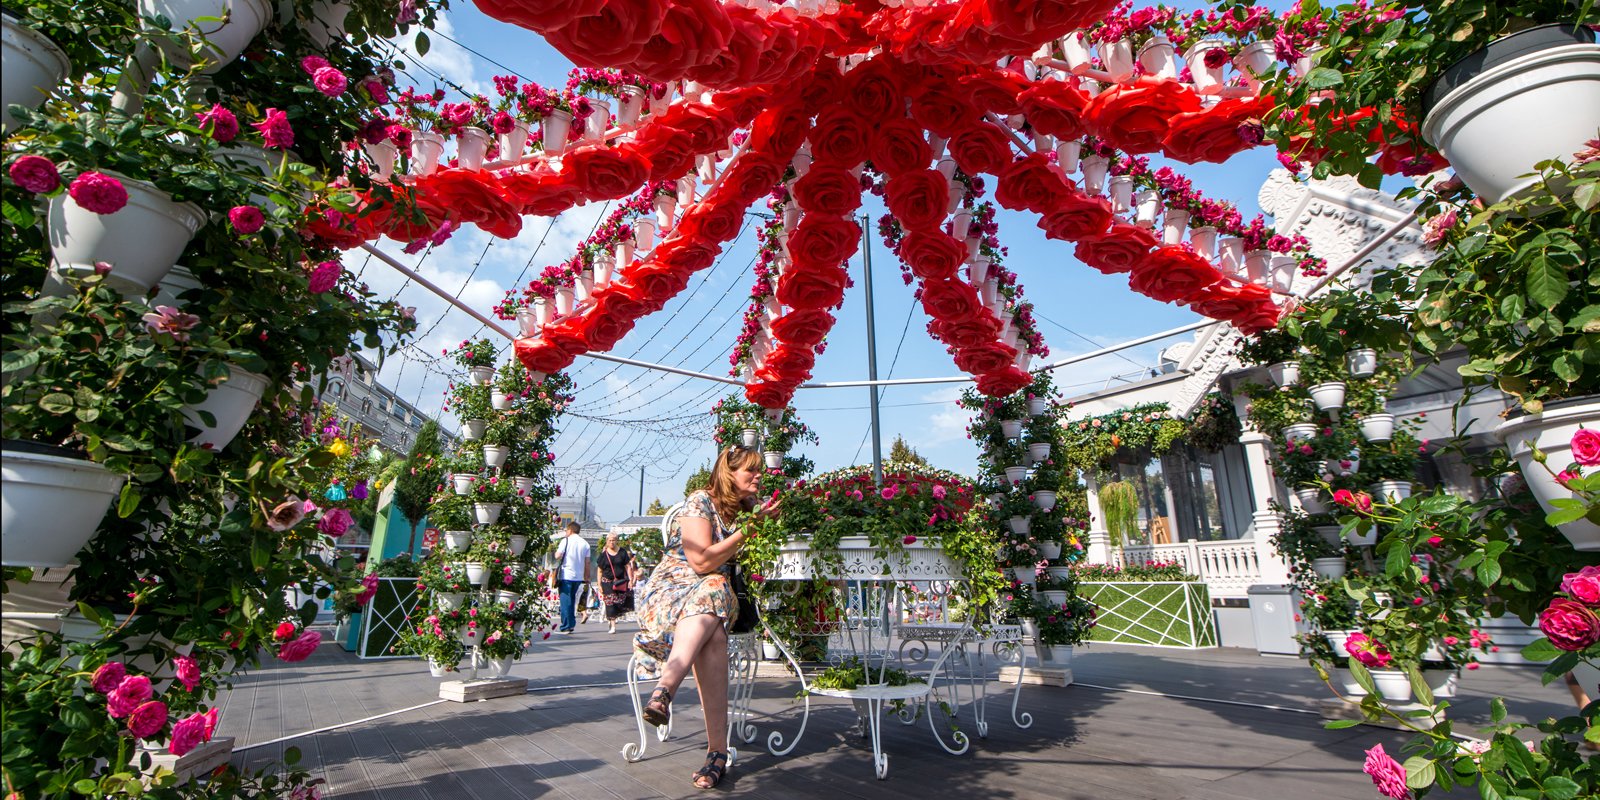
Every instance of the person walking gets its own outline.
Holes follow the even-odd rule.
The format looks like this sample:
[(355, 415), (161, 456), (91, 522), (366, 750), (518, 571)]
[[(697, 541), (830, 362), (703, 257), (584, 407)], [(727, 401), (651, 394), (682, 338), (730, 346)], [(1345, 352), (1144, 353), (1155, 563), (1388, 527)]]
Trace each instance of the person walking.
[(609, 626), (609, 633), (615, 634), (618, 618), (634, 608), (633, 591), (636, 569), (633, 556), (627, 548), (620, 546), (616, 533), (608, 533), (604, 546), (597, 558), (599, 582), (605, 606), (605, 617)]
[(570, 635), (576, 629), (578, 596), (579, 590), (592, 579), (591, 548), (579, 533), (580, 525), (575, 520), (565, 525), (566, 535), (558, 545), (555, 555), (556, 567), (554, 572), (559, 596), (559, 610), (560, 616), (558, 633)]
[[(726, 628), (738, 614), (738, 603), (730, 585), (730, 567), (746, 537), (734, 526), (740, 512), (754, 509), (762, 470), (760, 453), (735, 446), (722, 452), (713, 466), (709, 488), (690, 494), (679, 511), (666, 523), (668, 534), (661, 560), (641, 589), (638, 615), (641, 627), (634, 640), (641, 670), (660, 677), (641, 715), (646, 723), (659, 727), (670, 722), (672, 697), (689, 671), (693, 668), (707, 731), (707, 756), (703, 767), (692, 775), (693, 785), (704, 790), (717, 786), (727, 771), (727, 743), (728, 665)], [(773, 513), (773, 504), (755, 510), (763, 515)]]

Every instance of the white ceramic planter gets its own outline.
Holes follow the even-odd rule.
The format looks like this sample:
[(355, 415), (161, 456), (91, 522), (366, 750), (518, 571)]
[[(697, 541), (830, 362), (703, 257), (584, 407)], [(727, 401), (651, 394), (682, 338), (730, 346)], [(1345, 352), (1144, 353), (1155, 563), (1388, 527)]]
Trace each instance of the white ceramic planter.
[(506, 411), (510, 409), (512, 405), (510, 397), (500, 390), (496, 389), (491, 391), (491, 407), (496, 410)]
[(1013, 533), (1021, 535), (1026, 534), (1031, 530), (1031, 518), (1022, 516), (1013, 516), (1009, 518), (1008, 523)]
[(387, 182), (391, 179), (399, 154), (398, 147), (391, 142), (386, 141), (375, 144), (366, 144), (362, 147), (373, 163), (371, 176), (373, 180), (380, 182)]
[(1044, 602), (1053, 607), (1058, 608), (1066, 603), (1068, 593), (1063, 590), (1044, 590), (1039, 593)]
[(429, 658), (428, 662), (429, 666), (430, 676), (437, 679), (445, 678), (459, 666), (459, 662), (452, 664), (442, 664)]
[(1333, 581), (1339, 580), (1346, 574), (1346, 567), (1345, 560), (1341, 557), (1332, 557), (1328, 558), (1320, 558), (1312, 560), (1312, 568), (1315, 573), (1325, 579)]
[(9, 133), (17, 124), (6, 111), (12, 104), (36, 109), (52, 94), (71, 69), (70, 59), (47, 37), (19, 23), (8, 12), (3, 15), (3, 30), (0, 40), (3, 45), (3, 59), (4, 69), (0, 71), (0, 132)]
[(503, 465), (509, 454), (509, 447), (502, 445), (483, 445), (482, 450), (486, 466), (497, 469)]
[(1247, 86), (1253, 89), (1259, 89), (1262, 82), (1260, 78), (1269, 75), (1273, 70), (1275, 62), (1275, 51), (1272, 41), (1256, 41), (1243, 48), (1234, 60), (1234, 64)]
[(573, 117), (571, 113), (560, 109), (556, 109), (542, 119), (541, 128), (541, 142), (545, 153), (550, 156), (559, 156), (564, 152), (567, 142)]
[(502, 677), (509, 674), (513, 665), (515, 658), (508, 656), (508, 657), (488, 659), (484, 673), (487, 677), (494, 678)]
[(1050, 660), (1053, 665), (1060, 668), (1071, 668), (1074, 647), (1071, 645), (1049, 645)]
[(1267, 367), (1269, 376), (1278, 387), (1296, 385), (1299, 381), (1299, 361), (1286, 361), (1272, 364)]
[(1009, 439), (1020, 437), (1022, 430), (1023, 420), (1001, 420), (1001, 426), (1003, 435)]
[(1337, 525), (1324, 525), (1320, 526), (1314, 526), (1313, 530), (1321, 536), (1327, 543), (1337, 546), (1342, 546), (1342, 541), (1341, 528)]
[(1346, 630), (1327, 630), (1322, 633), (1328, 641), (1332, 649), (1338, 658), (1348, 657), (1349, 653), (1345, 646), (1348, 639), (1351, 635), (1358, 631)]
[(530, 477), (520, 476), (511, 477), (511, 479), (516, 490), (521, 494), (526, 494), (532, 491), (534, 484), (534, 479)]
[(1374, 349), (1366, 348), (1360, 348), (1349, 352), (1346, 357), (1347, 367), (1352, 377), (1363, 378), (1373, 375), (1377, 367), (1377, 354)]
[(1412, 698), (1412, 690), (1409, 678), (1405, 671), (1392, 669), (1372, 669), (1370, 672), (1379, 695), (1388, 703), (1399, 704), (1409, 703)]
[(1363, 534), (1358, 532), (1358, 529), (1352, 529), (1346, 536), (1347, 541), (1354, 546), (1368, 547), (1376, 545), (1379, 534), (1375, 526), (1368, 529), (1367, 533)]
[(1016, 580), (1021, 583), (1027, 585), (1033, 585), (1036, 580), (1036, 567), (1031, 566), (1013, 566), (1011, 569)]
[(1437, 699), (1452, 699), (1458, 696), (1460, 671), (1455, 669), (1424, 669), (1421, 673), (1433, 696)]
[(530, 133), (530, 125), (521, 119), (514, 122), (512, 130), (508, 133), (498, 135), (499, 153), (499, 160), (512, 162), (519, 161), (523, 156)]
[(469, 494), (475, 481), (475, 476), (470, 474), (459, 473), (452, 475), (452, 481), (455, 494), (460, 495), (465, 495)]
[(1175, 79), (1179, 72), (1176, 61), (1175, 47), (1165, 35), (1157, 34), (1139, 50), (1138, 61), (1147, 75), (1160, 79)]
[(1097, 45), (1104, 69), (1109, 75), (1111, 80), (1118, 83), (1131, 79), (1134, 75), (1134, 55), (1132, 51), (1130, 42), (1126, 39), (1120, 39), (1113, 42), (1103, 42)]
[(473, 586), (482, 586), (485, 577), (488, 573), (485, 564), (478, 562), (469, 562), (465, 564), (465, 570), (469, 584)]
[[(215, 73), (236, 59), (271, 19), (273, 8), (266, 0), (139, 0), (138, 7), (141, 16), (149, 17), (158, 15), (166, 18), (174, 31), (192, 30), (205, 38), (204, 58), (211, 63), (201, 71), (207, 74)], [(188, 54), (180, 48), (165, 48), (169, 59), (183, 65), (188, 66)]]
[(465, 420), (462, 422), (461, 433), (463, 440), (470, 441), (481, 439), (487, 424), (486, 420), (475, 420)]
[(1309, 388), (1313, 401), (1318, 409), (1324, 411), (1332, 411), (1342, 409), (1344, 402), (1346, 390), (1345, 384), (1341, 382), (1329, 382), (1315, 385)]
[(1412, 483), (1407, 481), (1386, 480), (1380, 482), (1373, 487), (1377, 496), (1381, 499), (1387, 499), (1393, 503), (1397, 503), (1409, 497), (1412, 490)]
[(520, 556), (525, 549), (528, 541), (528, 536), (521, 534), (514, 534), (509, 537), (508, 545), (512, 556)]
[(466, 595), (463, 593), (454, 593), (436, 592), (434, 596), (436, 603), (441, 611), (449, 611), (459, 609), (464, 607)]
[(476, 171), (482, 169), (484, 161), (491, 140), (490, 133), (472, 125), (461, 130), (457, 137), (457, 164), (459, 168)]
[[(1600, 429), (1600, 399), (1593, 396), (1567, 402), (1547, 404), (1542, 413), (1522, 416), (1502, 423), (1494, 433), (1518, 462), (1529, 489), (1547, 513), (1554, 510), (1551, 501), (1558, 498), (1572, 498), (1573, 493), (1555, 481), (1552, 470), (1558, 472), (1573, 461), (1570, 443), (1578, 428)], [(1600, 526), (1584, 519), (1557, 526), (1577, 550), (1600, 551)], [(1530, 442), (1546, 455), (1549, 468), (1534, 461)]]
[[(1331, 679), (1338, 686), (1345, 697), (1355, 698), (1364, 697), (1368, 692), (1356, 681), (1348, 668), (1338, 667), (1331, 671)], [(1338, 651), (1341, 658), (1341, 664), (1344, 657), (1342, 647)]]
[[(186, 424), (199, 430), (188, 442), (219, 452), (236, 437), (259, 402), (270, 381), (264, 376), (230, 365), (229, 378), (209, 391), (205, 400), (198, 405), (185, 407), (182, 411)], [(202, 412), (210, 414), (215, 424), (206, 424)]]
[(1053, 580), (1064, 580), (1071, 578), (1071, 570), (1070, 566), (1060, 566), (1054, 565), (1046, 568), (1047, 575)]
[(1328, 504), (1321, 498), (1321, 490), (1316, 488), (1301, 488), (1295, 490), (1295, 495), (1306, 514), (1320, 514), (1327, 513), (1329, 509)]
[(1315, 436), (1318, 431), (1318, 426), (1312, 423), (1298, 423), (1287, 426), (1283, 431), (1283, 435), (1288, 442), (1296, 443), (1308, 440)]
[(103, 215), (84, 210), (64, 192), (50, 199), (48, 218), (48, 233), (55, 271), (82, 276), (93, 274), (97, 261), (114, 265), (105, 282), (129, 297), (142, 296), (167, 275), (190, 240), (205, 222), (205, 213), (193, 204), (175, 202), (152, 184), (143, 181), (119, 177), (129, 196), (128, 203), (115, 213)]
[(1392, 437), (1396, 421), (1395, 415), (1386, 413), (1364, 415), (1359, 421), (1358, 426), (1360, 434), (1366, 441), (1380, 443), (1389, 441)]
[(469, 376), (473, 383), (479, 385), (487, 385), (493, 380), (495, 373), (495, 368), (492, 366), (475, 366), (468, 369)]
[(1009, 466), (1004, 469), (1006, 479), (1009, 483), (1016, 484), (1026, 479), (1028, 468), (1024, 466)]
[(1189, 240), (1191, 248), (1199, 255), (1207, 261), (1214, 261), (1217, 256), (1217, 245), (1218, 229), (1213, 226), (1207, 225), (1193, 228), (1189, 231)]
[(1550, 159), (1570, 160), (1600, 128), (1600, 44), (1573, 44), (1536, 51), (1489, 69), (1444, 96), (1425, 116), (1421, 129), (1422, 137), (1441, 151), (1462, 181), (1487, 202), (1498, 202), (1536, 186), (1535, 164)]
[(763, 454), (765, 466), (769, 469), (781, 469), (783, 466), (784, 453), (780, 451), (768, 451)]
[(317, 47), (324, 48), (337, 39), (343, 39), (346, 35), (345, 20), (351, 8), (350, 3), (342, 1), (322, 0), (311, 8), (311, 20), (303, 26), (307, 35)]
[[(1036, 506), (1042, 511), (1047, 512), (1053, 510), (1057, 501), (1057, 496), (1055, 491), (1047, 490), (1038, 490), (1033, 493), (1033, 500)], [(1047, 556), (1053, 558), (1056, 556)]]
[(1027, 400), (1027, 408), (1030, 416), (1035, 417), (1042, 415), (1048, 410), (1048, 403), (1046, 399), (1041, 397), (1034, 397)]
[(1063, 543), (1059, 541), (1040, 541), (1038, 546), (1041, 556), (1048, 561), (1053, 561), (1060, 558), (1063, 548)]
[(1039, 463), (1045, 460), (1049, 457), (1052, 445), (1048, 442), (1037, 442), (1028, 444), (1029, 455), (1035, 463)]
[(1187, 49), (1182, 56), (1190, 72), (1192, 81), (1196, 91), (1203, 95), (1217, 94), (1222, 90), (1223, 86), (1225, 64), (1217, 67), (1207, 67), (1204, 62), (1204, 55), (1212, 49), (1223, 49), (1226, 53), (1227, 41), (1219, 39), (1203, 39)]
[(7, 566), (60, 567), (70, 564), (78, 551), (93, 537), (101, 521), (125, 481), (125, 476), (113, 473), (91, 461), (6, 449), (0, 459), (0, 505), (3, 509), (0, 528), (3, 545), (0, 549), (0, 562)]
[(1104, 190), (1106, 175), (1109, 169), (1109, 160), (1103, 156), (1096, 155), (1082, 158), (1080, 164), (1083, 177), (1083, 192), (1092, 197), (1101, 195)]
[(430, 175), (437, 171), (444, 149), (444, 141), (442, 136), (431, 131), (415, 133), (412, 141), (410, 169), (413, 174), (423, 176)]
[(493, 525), (498, 521), (503, 509), (503, 503), (473, 503), (474, 517), (478, 524), (487, 525)]
[(469, 548), (472, 540), (472, 535), (470, 531), (445, 531), (443, 534), (444, 542), (447, 549), (453, 552), (464, 552)]
[(751, 449), (757, 447), (760, 437), (760, 431), (754, 428), (745, 428), (741, 430), (741, 443), (744, 448)]

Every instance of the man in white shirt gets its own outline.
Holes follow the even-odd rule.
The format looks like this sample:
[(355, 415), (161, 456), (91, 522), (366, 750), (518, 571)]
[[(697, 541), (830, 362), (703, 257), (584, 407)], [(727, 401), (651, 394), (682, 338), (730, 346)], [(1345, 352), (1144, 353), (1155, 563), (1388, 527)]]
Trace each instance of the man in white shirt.
[(590, 545), (579, 535), (580, 525), (575, 520), (565, 525), (566, 535), (558, 545), (555, 555), (557, 584), (560, 606), (560, 620), (558, 631), (563, 634), (572, 634), (576, 627), (576, 607), (578, 590), (591, 580), (593, 565)]

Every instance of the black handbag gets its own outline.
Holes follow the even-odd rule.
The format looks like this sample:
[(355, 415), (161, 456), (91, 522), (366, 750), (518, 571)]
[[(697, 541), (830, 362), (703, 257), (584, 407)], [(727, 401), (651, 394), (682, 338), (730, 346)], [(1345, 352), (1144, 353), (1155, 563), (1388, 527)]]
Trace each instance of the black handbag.
[(750, 595), (749, 587), (743, 571), (737, 564), (732, 564), (729, 576), (729, 585), (736, 599), (738, 610), (737, 616), (729, 629), (729, 633), (738, 634), (752, 633), (760, 622), (760, 614)]

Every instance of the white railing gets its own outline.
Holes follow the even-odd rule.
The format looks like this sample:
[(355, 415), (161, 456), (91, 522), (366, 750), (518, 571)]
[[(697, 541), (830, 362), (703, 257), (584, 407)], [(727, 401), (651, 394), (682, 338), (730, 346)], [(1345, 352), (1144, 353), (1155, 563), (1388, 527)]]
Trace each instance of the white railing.
[(1207, 584), (1212, 597), (1238, 598), (1247, 596), (1248, 588), (1259, 581), (1261, 572), (1252, 540), (1225, 540), (1208, 542), (1185, 542), (1177, 544), (1132, 546), (1121, 549), (1121, 561), (1124, 566), (1141, 565), (1147, 561), (1176, 562)]

